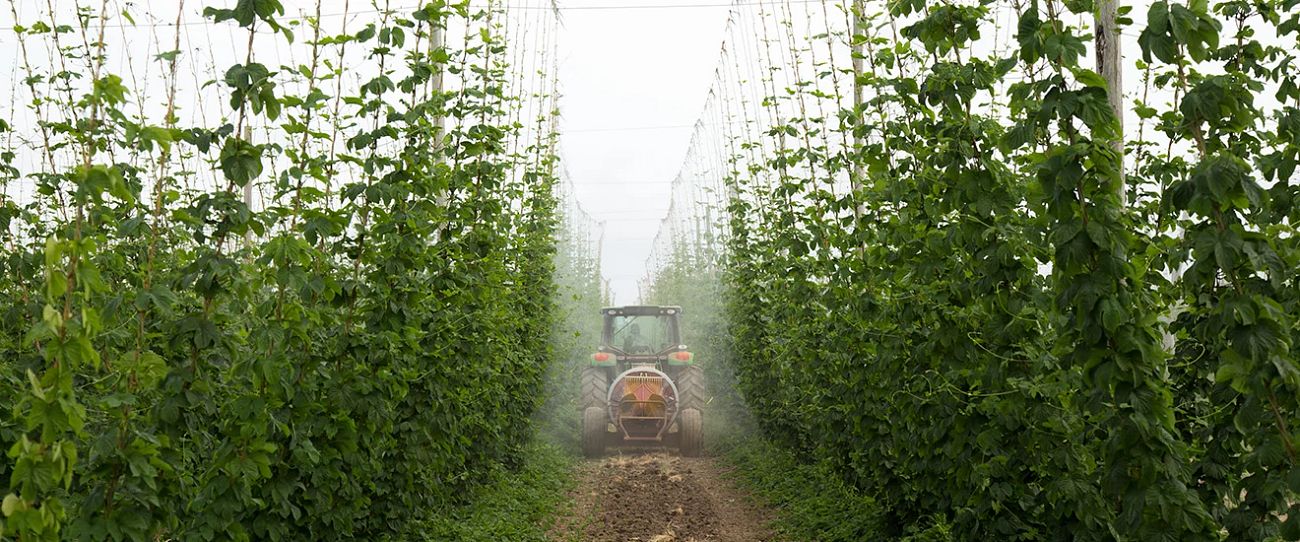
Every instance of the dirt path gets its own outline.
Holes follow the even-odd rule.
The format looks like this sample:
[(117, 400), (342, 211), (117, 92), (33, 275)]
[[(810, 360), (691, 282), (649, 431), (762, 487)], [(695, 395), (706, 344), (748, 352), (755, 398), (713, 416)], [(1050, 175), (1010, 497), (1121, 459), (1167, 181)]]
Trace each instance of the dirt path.
[(774, 539), (766, 526), (771, 517), (771, 512), (752, 502), (749, 496), (721, 477), (721, 469), (711, 458), (680, 458), (663, 452), (618, 456), (584, 462), (577, 473), (579, 484), (573, 495), (575, 504), (570, 515), (558, 521), (551, 538), (557, 542), (764, 542)]

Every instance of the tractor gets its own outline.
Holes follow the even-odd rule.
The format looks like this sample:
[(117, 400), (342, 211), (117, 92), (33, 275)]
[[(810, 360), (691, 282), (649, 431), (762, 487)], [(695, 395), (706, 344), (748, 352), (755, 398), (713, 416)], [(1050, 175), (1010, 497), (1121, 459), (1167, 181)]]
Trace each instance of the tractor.
[(582, 445), (584, 456), (601, 457), (608, 447), (666, 446), (678, 449), (682, 456), (697, 456), (703, 451), (703, 426), (702, 411), (706, 398), (702, 371), (694, 362), (694, 356), (682, 342), (679, 325), (682, 309), (675, 306), (628, 306), (602, 308), (603, 324), (600, 347), (583, 369), (581, 376), (581, 398), (583, 410)]

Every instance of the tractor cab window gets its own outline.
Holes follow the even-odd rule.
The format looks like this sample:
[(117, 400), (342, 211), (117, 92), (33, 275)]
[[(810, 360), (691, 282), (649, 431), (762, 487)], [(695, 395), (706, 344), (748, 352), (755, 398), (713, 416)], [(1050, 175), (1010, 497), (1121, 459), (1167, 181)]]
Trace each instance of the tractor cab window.
[(613, 318), (612, 335), (610, 339), (610, 345), (628, 354), (639, 355), (656, 354), (669, 348), (672, 340), (671, 336), (672, 332), (670, 318), (666, 316), (641, 315), (639, 316), (618, 316)]

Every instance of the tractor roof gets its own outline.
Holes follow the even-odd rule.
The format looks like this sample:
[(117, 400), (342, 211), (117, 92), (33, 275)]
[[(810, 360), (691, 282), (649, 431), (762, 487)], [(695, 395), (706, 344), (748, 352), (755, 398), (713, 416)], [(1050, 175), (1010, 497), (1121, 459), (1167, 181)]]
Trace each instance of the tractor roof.
[(628, 315), (635, 316), (658, 315), (671, 315), (680, 314), (683, 310), (678, 306), (668, 306), (636, 305), (638, 306), (608, 307), (602, 309), (601, 313), (607, 315)]

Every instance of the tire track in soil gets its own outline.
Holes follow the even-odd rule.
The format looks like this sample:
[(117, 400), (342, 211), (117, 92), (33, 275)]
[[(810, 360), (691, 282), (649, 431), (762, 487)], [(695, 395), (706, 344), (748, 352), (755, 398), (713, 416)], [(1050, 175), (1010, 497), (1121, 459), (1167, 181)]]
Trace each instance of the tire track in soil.
[(775, 538), (768, 526), (772, 514), (722, 477), (722, 471), (711, 458), (683, 458), (664, 453), (644, 453), (586, 461), (578, 468), (579, 483), (573, 494), (574, 504), (569, 515), (557, 521), (550, 537), (557, 542), (766, 542)]

